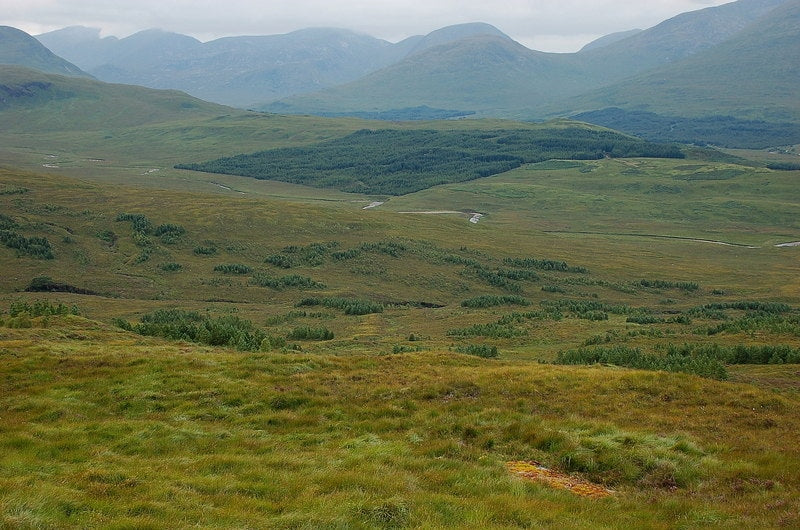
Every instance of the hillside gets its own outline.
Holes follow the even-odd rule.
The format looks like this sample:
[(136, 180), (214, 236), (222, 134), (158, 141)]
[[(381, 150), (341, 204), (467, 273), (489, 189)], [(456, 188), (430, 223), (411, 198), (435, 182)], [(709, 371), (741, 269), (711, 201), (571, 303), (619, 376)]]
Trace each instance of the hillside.
[[(618, 107), (625, 110), (650, 112), (659, 115), (651, 120), (652, 125), (635, 129), (633, 124), (644, 119), (642, 115), (631, 115), (628, 119), (630, 126), (618, 117), (613, 123), (602, 119), (595, 122), (647, 135), (649, 130), (657, 131), (660, 127), (658, 119), (664, 117), (698, 118), (716, 116), (729, 116), (743, 120), (761, 120), (773, 125), (773, 129), (786, 128), (781, 122), (797, 123), (800, 119), (800, 103), (797, 81), (800, 76), (800, 33), (796, 30), (800, 24), (800, 3), (793, 0), (757, 21), (734, 37), (703, 53), (576, 98), (570, 104), (573, 109), (598, 109), (606, 107)], [(788, 135), (784, 133), (782, 144), (796, 143), (799, 137), (796, 124)], [(756, 125), (742, 122), (739, 128), (745, 130)], [(711, 135), (706, 135), (706, 141), (712, 140)]]
[[(800, 306), (796, 242), (800, 240), (799, 171), (778, 170), (710, 150), (683, 148), (687, 159), (607, 158), (608, 143), (648, 144), (604, 129), (565, 121), (543, 124), (482, 120), (398, 123), (261, 114), (205, 103), (179, 92), (115, 85), (4, 66), (0, 73), (14, 88), (0, 112), (0, 443), (0, 526), (58, 528), (208, 526), (387, 528), (448, 527), (670, 528), (710, 526), (766, 528), (798, 525)], [(599, 136), (601, 153), (589, 160), (523, 160), (511, 171), (389, 198), (174, 168), (174, 163), (263, 151), (296, 153), (293, 165), (318, 177), (336, 153), (358, 153), (370, 138), (404, 164), (418, 147), (470, 149), (476, 164), (518, 155), (555, 127), (574, 140), (576, 130)], [(564, 137), (545, 137), (544, 147), (564, 146)]]
[(51, 73), (69, 76), (84, 77), (91, 77), (73, 64), (53, 54), (38, 41), (26, 33), (15, 28), (0, 25), (0, 65), (16, 65)]
[(207, 116), (228, 112), (229, 108), (205, 102), (177, 91), (158, 91), (130, 85), (111, 85), (93, 80), (49, 74), (17, 66), (0, 66), (3, 83), (0, 87), (1, 121), (7, 131), (32, 131), (38, 129), (51, 131), (71, 131), (104, 130), (110, 128), (125, 128), (179, 119), (190, 116)]
[[(479, 115), (532, 119), (558, 115), (564, 108), (564, 101), (614, 83), (636, 74), (706, 51), (732, 37), (786, 0), (741, 0), (733, 3), (683, 14), (621, 40), (573, 54), (549, 54), (530, 50), (506, 38), (494, 36), (465, 39), (434, 47), (353, 82), (312, 94), (287, 98), (264, 108), (280, 112), (338, 113), (387, 111), (425, 105), (430, 107), (474, 112)], [(750, 94), (755, 102), (761, 100), (757, 94)], [(684, 79), (690, 90), (692, 79)]]
[(442, 29), (427, 36), (407, 39), (396, 44), (342, 29), (328, 28), (312, 28), (281, 35), (229, 37), (203, 43), (187, 36), (156, 30), (147, 30), (122, 39), (100, 38), (98, 31), (87, 28), (74, 27), (39, 35), (38, 39), (57, 53), (72, 59), (103, 81), (181, 90), (206, 100), (241, 107), (250, 107), (294, 94), (310, 92), (356, 79), (433, 45), (484, 33), (503, 34), (487, 24), (465, 24)]
[(587, 83), (581, 63), (572, 57), (532, 51), (506, 37), (478, 36), (434, 47), (408, 57), (402, 61), (349, 84), (329, 89), (321, 93), (287, 98), (265, 109), (286, 112), (334, 112), (388, 110), (424, 105), (435, 108), (458, 109), (486, 115), (508, 116), (529, 113), (538, 105), (558, 99), (563, 94), (577, 94), (584, 90)]

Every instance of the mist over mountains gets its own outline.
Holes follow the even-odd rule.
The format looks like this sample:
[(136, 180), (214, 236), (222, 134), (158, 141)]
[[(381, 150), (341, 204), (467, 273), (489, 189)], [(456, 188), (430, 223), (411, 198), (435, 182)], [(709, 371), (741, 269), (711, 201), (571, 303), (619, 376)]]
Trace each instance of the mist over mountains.
[[(706, 118), (723, 116), (732, 120), (710, 127), (737, 128), (781, 142), (800, 141), (800, 99), (798, 67), (800, 60), (800, 0), (741, 0), (728, 4), (681, 14), (646, 30), (634, 30), (606, 36), (573, 53), (545, 53), (526, 48), (489, 24), (477, 23), (452, 26), (394, 43), (338, 28), (312, 28), (281, 35), (229, 37), (203, 43), (194, 38), (153, 28), (122, 39), (101, 36), (98, 29), (72, 26), (36, 37), (45, 46), (33, 53), (30, 42), (21, 46), (23, 31), (2, 39), (3, 63), (27, 66), (51, 73), (92, 76), (101, 81), (180, 90), (209, 102), (273, 112), (393, 119), (427, 119), (473, 115), (532, 120), (578, 115), (585, 120), (654, 138), (665, 122)], [(702, 134), (676, 135), (678, 141), (704, 141)], [(733, 142), (746, 146), (761, 144), (744, 134)], [(53, 52), (44, 64), (41, 58), (48, 49)], [(716, 130), (704, 136), (720, 141)], [(644, 116), (654, 116), (646, 126)]]

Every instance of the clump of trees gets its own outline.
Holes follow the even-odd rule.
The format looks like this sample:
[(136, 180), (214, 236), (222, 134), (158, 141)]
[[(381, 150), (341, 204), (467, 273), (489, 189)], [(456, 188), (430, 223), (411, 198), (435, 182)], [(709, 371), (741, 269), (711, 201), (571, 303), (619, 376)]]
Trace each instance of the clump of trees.
[(292, 329), (288, 334), (288, 338), (291, 340), (306, 340), (325, 341), (334, 339), (334, 333), (325, 327), (298, 326)]
[(38, 259), (54, 259), (53, 248), (49, 241), (43, 237), (32, 237), (28, 238), (12, 230), (0, 230), (0, 242), (7, 247), (16, 250), (18, 256), (29, 256)]
[(203, 315), (195, 311), (189, 311), (181, 309), (161, 309), (141, 317), (140, 322), (133, 324), (121, 319), (115, 319), (115, 324), (120, 328), (146, 336), (153, 336), (176, 340), (184, 340), (214, 346), (223, 346), (235, 348), (244, 351), (258, 351), (265, 339), (269, 337), (267, 333), (257, 327), (251, 322), (232, 315), (228, 315), (214, 318)]
[(499, 352), (497, 347), (493, 345), (475, 344), (467, 344), (469, 345), (458, 346), (454, 349), (459, 353), (462, 353), (476, 356), (484, 358), (495, 358), (499, 356)]
[(301, 300), (297, 305), (298, 307), (311, 306), (321, 306), (341, 310), (348, 315), (363, 315), (375, 313), (382, 313), (384, 309), (383, 304), (366, 300), (352, 298), (334, 297), (329, 297), (319, 298), (313, 297)]
[(494, 295), (484, 295), (465, 300), (461, 302), (461, 307), (476, 308), (485, 308), (503, 305), (513, 305), (526, 306), (530, 305), (530, 302), (522, 296), (512, 295), (506, 295), (502, 296)]
[(712, 356), (700, 353), (694, 354), (690, 351), (676, 349), (669, 351), (663, 355), (648, 353), (638, 348), (632, 348), (624, 346), (615, 346), (611, 347), (583, 348), (559, 352), (554, 364), (573, 365), (608, 364), (618, 366), (640, 369), (688, 373), (721, 380), (727, 379), (728, 375), (724, 362)]

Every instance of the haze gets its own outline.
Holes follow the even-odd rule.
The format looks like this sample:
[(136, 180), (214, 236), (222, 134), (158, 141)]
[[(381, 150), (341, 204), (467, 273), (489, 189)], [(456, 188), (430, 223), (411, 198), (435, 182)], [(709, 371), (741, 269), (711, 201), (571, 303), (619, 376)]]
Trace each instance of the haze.
[(144, 29), (157, 28), (193, 36), (205, 42), (224, 36), (281, 34), (308, 27), (338, 27), (350, 29), (395, 42), (412, 35), (423, 34), (448, 25), (478, 21), (492, 24), (531, 49), (554, 52), (573, 52), (594, 39), (613, 32), (650, 27), (679, 13), (724, 4), (726, 0), (567, 0), (553, 1), (509, 0), (499, 9), (496, 4), (477, 0), (383, 1), (349, 0), (337, 2), (318, 0), (278, 0), (267, 3), (251, 0), (220, 2), (208, 0), (141, 0), (134, 2), (110, 2), (101, 0), (0, 0), (0, 10), (4, 15), (0, 23), (38, 34), (73, 25), (101, 28), (103, 36), (123, 37)]

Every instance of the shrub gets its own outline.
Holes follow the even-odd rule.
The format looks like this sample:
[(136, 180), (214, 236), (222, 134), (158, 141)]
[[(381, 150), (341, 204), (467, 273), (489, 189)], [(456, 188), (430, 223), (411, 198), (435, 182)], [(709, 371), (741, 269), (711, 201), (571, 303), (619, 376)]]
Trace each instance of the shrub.
[(116, 218), (117, 222), (127, 221), (131, 223), (134, 232), (138, 232), (144, 234), (150, 234), (153, 229), (152, 223), (150, 221), (145, 215), (133, 213), (120, 213)]
[(483, 345), (469, 344), (470, 345), (456, 347), (457, 352), (476, 356), (484, 358), (495, 358), (500, 355), (496, 346)]
[(314, 328), (307, 326), (301, 326), (295, 328), (289, 332), (288, 337), (291, 340), (314, 340), (321, 341), (332, 340), (334, 336), (333, 332), (324, 327)]
[(239, 275), (248, 274), (252, 271), (252, 268), (246, 265), (242, 264), (221, 264), (214, 267), (214, 272), (221, 272), (225, 274), (235, 274)]
[(114, 321), (117, 326), (129, 331), (148, 336), (155, 336), (175, 340), (185, 340), (215, 346), (228, 346), (244, 351), (258, 351), (267, 335), (263, 330), (258, 329), (249, 321), (233, 316), (225, 316), (214, 318), (201, 315), (194, 311), (188, 311), (180, 309), (161, 309), (152, 313), (142, 316), (139, 323), (132, 324), (120, 319)]
[(656, 355), (643, 352), (639, 349), (622, 346), (604, 348), (600, 347), (591, 349), (585, 348), (558, 352), (555, 364), (571, 365), (592, 364), (601, 363), (640, 369), (688, 373), (722, 380), (727, 379), (727, 371), (723, 363), (712, 356), (701, 354), (693, 355), (689, 352), (675, 350), (671, 350), (665, 355)]
[(461, 307), (476, 308), (484, 308), (502, 305), (515, 305), (526, 306), (530, 305), (530, 302), (521, 296), (513, 295), (498, 296), (494, 295), (484, 295), (481, 296), (465, 300), (461, 302)]
[(300, 301), (297, 305), (299, 307), (320, 305), (325, 307), (343, 310), (347, 315), (362, 315), (383, 312), (384, 306), (379, 303), (366, 300), (336, 297), (326, 297), (324, 298), (307, 298)]
[(251, 279), (251, 284), (261, 287), (268, 287), (276, 290), (291, 287), (302, 289), (324, 289), (326, 285), (312, 280), (311, 278), (298, 275), (289, 275), (277, 278), (261, 273), (256, 273)]
[(24, 290), (27, 292), (66, 292), (78, 294), (97, 295), (97, 292), (87, 289), (77, 287), (64, 283), (55, 281), (51, 278), (47, 276), (40, 276), (34, 278), (30, 281), (29, 286)]
[(193, 252), (197, 255), (217, 255), (217, 248), (213, 246), (199, 246), (194, 248)]
[(24, 301), (18, 301), (12, 302), (9, 308), (9, 314), (12, 318), (24, 314), (33, 317), (59, 315), (79, 315), (80, 312), (76, 305), (68, 306), (60, 302), (55, 304), (47, 300), (37, 300), (31, 303)]
[(178, 263), (172, 262), (168, 263), (164, 263), (159, 267), (164, 271), (169, 272), (173, 272), (178, 271), (182, 269), (182, 265)]
[(40, 237), (33, 237), (27, 238), (11, 230), (0, 230), (0, 242), (9, 248), (16, 250), (18, 256), (26, 255), (38, 259), (55, 259), (50, 242), (46, 238)]

